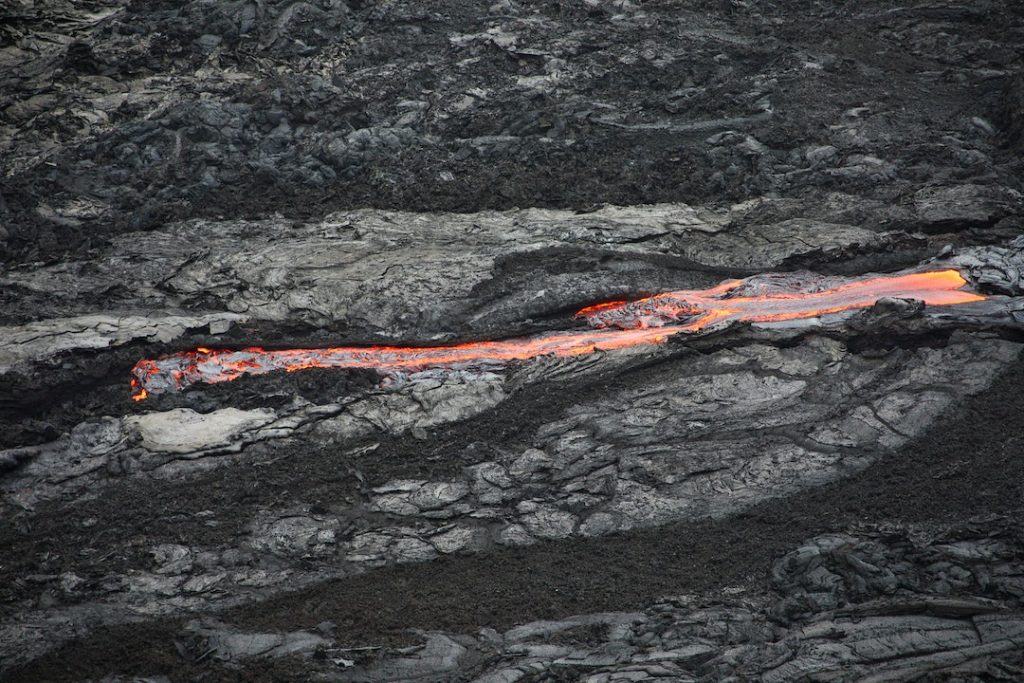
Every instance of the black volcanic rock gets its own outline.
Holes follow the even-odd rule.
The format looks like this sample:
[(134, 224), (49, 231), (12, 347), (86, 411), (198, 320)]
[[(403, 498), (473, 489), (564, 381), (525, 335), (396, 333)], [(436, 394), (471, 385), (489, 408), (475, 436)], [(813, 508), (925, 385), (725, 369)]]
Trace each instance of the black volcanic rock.
[[(518, 681), (1019, 679), (1022, 670), (1021, 439), (1024, 302), (1021, 16), (1012, 0), (909, 2), (630, 0), (452, 2), (12, 0), (0, 12), (0, 679), (7, 681), (435, 680)], [(129, 383), (137, 361), (199, 349), (317, 349), (335, 346), (430, 346), (594, 332), (581, 308), (744, 280), (714, 300), (721, 311), (749, 296), (795, 297), (909, 270), (956, 271), (945, 283), (983, 298), (947, 306), (889, 290), (857, 308), (771, 319), (756, 312), (640, 345), (505, 361), (274, 372), (135, 397)], [(692, 323), (692, 293), (629, 305), (616, 326)]]

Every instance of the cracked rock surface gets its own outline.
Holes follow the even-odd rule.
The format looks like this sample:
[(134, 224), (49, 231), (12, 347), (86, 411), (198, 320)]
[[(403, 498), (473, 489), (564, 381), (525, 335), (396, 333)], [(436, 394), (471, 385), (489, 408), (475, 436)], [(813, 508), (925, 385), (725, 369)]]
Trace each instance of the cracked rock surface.
[[(11, 612), (0, 627), (4, 658), (25, 670), (76, 644), (145, 619), (177, 634), (179, 655), (193, 667), (245, 668), (265, 658), (361, 679), (480, 676), (481, 651), (511, 664), (488, 674), (495, 681), (566, 669), (601, 681), (646, 676), (713, 676), (754, 667), (767, 678), (836, 670), (886, 675), (1004, 660), (1015, 647), (1016, 616), (993, 622), (991, 638), (963, 615), (884, 614), (869, 624), (833, 613), (848, 598), (834, 578), (819, 571), (784, 588), (777, 603), (716, 608), (716, 617), (759, 634), (744, 657), (705, 636), (639, 651), (632, 644), (636, 622), (620, 616), (569, 615), (549, 631), (610, 628), (617, 640), (587, 645), (525, 644), (507, 634), (480, 641), (432, 632), (422, 647), (358, 649), (354, 660), (334, 630), (250, 630), (222, 618), (290, 591), (312, 591), (400, 566), (428, 566), (448, 558), (488, 558), (517, 548), (587, 542), (682, 524), (730, 524), (747, 512), (836, 484), (903, 455), (969, 396), (983, 392), (1020, 354), (1022, 243), (1017, 240), (994, 246), (959, 247), (931, 261), (959, 268), (969, 285), (990, 293), (984, 301), (952, 307), (926, 306), (906, 299), (883, 299), (871, 308), (802, 321), (734, 325), (663, 344), (571, 358), (390, 374), (316, 370), (248, 377), (130, 403), (123, 379), (97, 378), (99, 396), (122, 395), (96, 415), (89, 397), (72, 390), (61, 405), (67, 431), (48, 441), (29, 416), (9, 422), (16, 444), (0, 453), (6, 471), (1, 482), (11, 547), (25, 551), (7, 566)], [(53, 316), (9, 329), (52, 329), (47, 347), (18, 353), (36, 337), (10, 335), (15, 383), (37, 378), (52, 396), (90, 369), (98, 346), (113, 354), (162, 347), (133, 338), (139, 315), (111, 315), (87, 334), (106, 336), (107, 344), (75, 345), (81, 328), (60, 327), (75, 299), (59, 291), (46, 299)], [(376, 335), (406, 338), (454, 331), (493, 284), (496, 260), (553, 246), (533, 241), (545, 234), (571, 233), (578, 219), (551, 212), (535, 233), (528, 213), (477, 216), (477, 222), (505, 227), (496, 257), (485, 270), (469, 239), (447, 272), (478, 279), (431, 319), (383, 309)], [(246, 288), (248, 317), (217, 333), (208, 324), (186, 329), (180, 317), (150, 321), (179, 345), (261, 330), (291, 320), (308, 339), (347, 328), (349, 321), (310, 323), (272, 292)], [(713, 242), (718, 232), (686, 229), (607, 250), (678, 280), (707, 278), (722, 266), (689, 259), (673, 269), (673, 244)], [(248, 241), (230, 253), (209, 249), (172, 273), (205, 272), (226, 258), (248, 265), (268, 261), (284, 282), (303, 264), (274, 254), (279, 243), (258, 237), (267, 224), (252, 224)], [(350, 292), (366, 259), (335, 263), (331, 254), (348, 242), (329, 230), (316, 255), (323, 299), (373, 301)], [(516, 318), (569, 327), (576, 295), (534, 314), (535, 297), (514, 296), (503, 304)], [(110, 513), (134, 505), (127, 514), (174, 516), (105, 542), (100, 556), (93, 533), (108, 531)], [(614, 274), (599, 270), (536, 277), (531, 285), (543, 292), (548, 278), (574, 293), (574, 281), (610, 288)], [(429, 281), (437, 281), (437, 267), (413, 258), (424, 242), (409, 238), (390, 258), (413, 261)], [(394, 215), (362, 215), (363, 240), (388, 231)], [(817, 620), (781, 633), (773, 622), (815, 608)], [(110, 263), (124, 263), (116, 245), (90, 270), (101, 288)], [(828, 554), (846, 538), (831, 534), (796, 552)], [(820, 655), (815, 628), (849, 647)], [(462, 230), (469, 219), (431, 217), (440, 230)], [(151, 253), (144, 278), (158, 270), (170, 251)], [(867, 570), (888, 591), (899, 582), (878, 568)], [(871, 649), (899, 648), (900, 666)], [(61, 546), (36, 555), (40, 535)], [(795, 561), (788, 554), (771, 572), (775, 578)], [(684, 608), (658, 602), (643, 615)], [(647, 226), (647, 209), (623, 216)], [(656, 207), (653, 212), (700, 213), (693, 209)], [(155, 305), (145, 292), (146, 279), (131, 289)], [(281, 476), (273, 497), (259, 493)], [(39, 410), (35, 419), (59, 419), (55, 413)]]
[(1021, 674), (1024, 616), (1020, 608), (1022, 582), (1020, 529), (1013, 521), (993, 519), (974, 525), (949, 528), (906, 528), (863, 527), (846, 533), (813, 537), (777, 560), (771, 568), (772, 591), (752, 596), (737, 586), (717, 595), (685, 594), (667, 597), (638, 611), (584, 614), (557, 620), (535, 621), (501, 632), (486, 628), (474, 634), (431, 633), (421, 646), (332, 674), (338, 680), (368, 681), (432, 679), (469, 680), (486, 683), (538, 680), (545, 676), (596, 683), (641, 680), (714, 681), (736, 677), (769, 681), (814, 680), (904, 680), (938, 674), (962, 678), (1011, 679)]
[[(413, 2), (79, 2), (14, 0), (0, 23), (0, 681), (419, 681), (1018, 680), (1024, 677), (1024, 458), (1024, 186), (1021, 181), (1024, 22), (1015, 3), (753, 1)], [(434, 346), (588, 330), (580, 308), (751, 277), (744, 293), (789, 294), (883, 273), (956, 269), (980, 300), (943, 307), (896, 295), (866, 307), (789, 320), (728, 322), (644, 345), (572, 355), (393, 369), (305, 369), (248, 376), (132, 400), (128, 381), (136, 361), (197, 349)]]

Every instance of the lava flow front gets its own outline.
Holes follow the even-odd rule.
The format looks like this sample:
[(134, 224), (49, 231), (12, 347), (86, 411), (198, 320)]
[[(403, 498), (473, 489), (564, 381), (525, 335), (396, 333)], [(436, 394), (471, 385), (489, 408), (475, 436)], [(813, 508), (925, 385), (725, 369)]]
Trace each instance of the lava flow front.
[(679, 290), (629, 302), (609, 302), (582, 309), (578, 314), (595, 329), (553, 333), (528, 338), (430, 347), (362, 346), (267, 351), (257, 347), (236, 350), (198, 350), (138, 362), (132, 372), (133, 399), (141, 400), (152, 394), (181, 390), (197, 382), (215, 383), (234, 380), (241, 376), (315, 368), (361, 368), (382, 371), (415, 371), (431, 368), (453, 368), (528, 359), (547, 355), (569, 357), (607, 350), (664, 343), (673, 334), (694, 332), (738, 321), (769, 323), (812, 318), (870, 307), (880, 299), (891, 297), (921, 300), (928, 305), (952, 305), (984, 300), (984, 296), (965, 290), (966, 281), (956, 269), (848, 279), (797, 276), (793, 274), (763, 275), (741, 280), (731, 280), (705, 290)]

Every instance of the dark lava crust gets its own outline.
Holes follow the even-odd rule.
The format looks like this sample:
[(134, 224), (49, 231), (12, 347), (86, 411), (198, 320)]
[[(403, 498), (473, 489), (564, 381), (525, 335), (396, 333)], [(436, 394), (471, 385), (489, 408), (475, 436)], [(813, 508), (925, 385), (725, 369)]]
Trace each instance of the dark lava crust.
[[(769, 591), (770, 563), (803, 539), (839, 529), (922, 524), (939, 528), (981, 516), (986, 524), (1017, 524), (1024, 512), (1024, 397), (1017, 389), (1024, 380), (1024, 362), (1016, 362), (983, 395), (969, 399), (944, 416), (941, 425), (854, 477), (803, 495), (762, 504), (729, 519), (667, 526), (656, 530), (569, 542), (555, 542), (378, 571), (346, 581), (329, 583), (234, 611), (224, 618), (253, 631), (287, 631), (329, 621), (335, 625), (338, 640), (353, 646), (401, 647), (417, 641), (416, 630), (471, 632), (483, 627), (502, 629), (536, 619), (556, 619), (576, 613), (631, 609), (680, 591), (712, 595), (739, 585), (752, 592)], [(300, 660), (259, 661), (242, 669), (222, 668), (205, 661), (187, 661), (175, 647), (183, 622), (163, 619), (149, 624), (100, 629), (89, 638), (73, 642), (3, 678), (7, 681), (77, 681), (108, 669), (114, 657), (120, 672), (137, 676), (173, 670), (172, 680), (237, 681), (299, 680), (304, 663)], [(258, 490), (279, 492), (311, 486), (336, 502), (347, 490), (392, 476), (436, 476), (435, 467), (452, 466), (433, 459), (387, 472), (375, 461), (350, 463), (362, 473), (339, 475), (337, 459), (317, 456), (300, 471), (276, 464), (259, 468), (250, 481), (194, 483), (183, 490), (130, 492), (128, 500), (98, 501), (82, 512), (104, 518), (118, 517), (118, 509), (131, 508), (152, 537), (193, 541), (212, 532), (182, 515), (168, 518), (160, 511), (193, 509), (204, 496), (216, 500), (227, 519)], [(45, 536), (65, 547), (84, 541), (60, 526), (61, 510), (43, 516)], [(26, 552), (8, 536), (3, 545)], [(42, 529), (23, 532), (42, 536)], [(104, 562), (124, 562), (121, 556)]]
[[(851, 154), (887, 158), (858, 140), (860, 151), (826, 150), (805, 158), (793, 151), (831, 145), (829, 126), (871, 115), (883, 148), (917, 146), (906, 162), (917, 181), (987, 176), (990, 182), (1008, 182), (1019, 169), (1021, 81), (1019, 77), (1020, 8), (1012, 1), (928, 5), (871, 1), (851, 9), (828, 2), (665, 1), (634, 3), (498, 2), (488, 7), (472, 2), (94, 3), (99, 22), (62, 0), (40, 3), (18, 0), (9, 9), (0, 41), (5, 50), (0, 106), (7, 171), (0, 202), (7, 262), (45, 260), (97, 246), (115, 232), (153, 228), (178, 218), (283, 216), (315, 219), (330, 211), (367, 206), (415, 211), (473, 211), (532, 206), (584, 209), (606, 203), (624, 205), (670, 201), (731, 202), (773, 193), (813, 197), (832, 190), (866, 192), (886, 202), (904, 195), (875, 176), (894, 174), (884, 164), (865, 169)], [(856, 169), (838, 173), (807, 172), (832, 166)], [(45, 32), (59, 37), (53, 45), (34, 39)], [(945, 134), (962, 138), (951, 147)]]
[[(1016, 1), (592, 0), (578, 2), (234, 1), (13, 0), (0, 16), (0, 681), (445, 681), (990, 680), (1024, 680), (1024, 360), (1023, 14)], [(985, 302), (945, 308), (890, 298), (866, 310), (780, 325), (738, 324), (648, 347), (581, 356), (385, 375), (363, 370), (314, 370), (249, 378), (131, 401), (128, 374), (137, 360), (195, 348), (286, 348), (357, 344), (432, 345), (585, 329), (580, 307), (776, 272), (795, 284), (911, 269), (957, 269)]]

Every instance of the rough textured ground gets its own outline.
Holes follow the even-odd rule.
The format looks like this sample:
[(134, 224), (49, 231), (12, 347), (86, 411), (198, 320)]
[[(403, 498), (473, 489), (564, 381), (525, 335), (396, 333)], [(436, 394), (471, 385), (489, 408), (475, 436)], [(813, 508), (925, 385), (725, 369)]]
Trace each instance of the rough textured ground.
[[(1024, 20), (1015, 2), (603, 2), (559, 3), (245, 2), (13, 2), (0, 26), (0, 681), (468, 680), (492, 681), (1020, 679), (1024, 674), (1022, 479), (1024, 272), (1021, 180)], [(943, 309), (890, 298), (866, 310), (783, 324), (740, 324), (612, 353), (404, 373), (319, 370), (251, 377), (132, 402), (127, 383), (135, 361), (198, 346), (290, 348), (359, 343), (435, 344), (582, 329), (573, 313), (585, 305), (775, 272), (781, 286), (909, 268), (956, 268), (987, 301)]]

